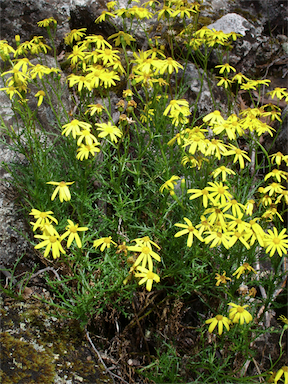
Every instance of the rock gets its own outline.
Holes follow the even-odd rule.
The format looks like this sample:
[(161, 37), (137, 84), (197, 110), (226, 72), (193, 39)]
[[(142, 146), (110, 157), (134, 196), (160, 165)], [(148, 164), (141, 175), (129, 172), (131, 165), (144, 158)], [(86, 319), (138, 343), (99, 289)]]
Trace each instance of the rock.
[[(201, 78), (203, 75), (203, 70), (200, 68), (198, 71), (195, 64), (189, 63), (187, 66), (185, 74), (185, 84), (189, 85), (189, 89), (185, 95), (185, 96), (189, 101), (189, 105), (192, 106), (192, 114), (193, 112), (193, 105), (196, 101), (198, 96), (199, 96), (197, 103), (197, 116), (205, 115), (215, 110), (208, 83), (206, 74), (203, 79), (203, 84), (201, 87)], [(226, 100), (225, 94), (222, 88), (216, 85), (217, 81), (210, 79), (210, 85), (212, 89), (213, 95), (216, 103), (221, 110), (227, 110), (227, 108), (221, 100)], [(179, 75), (181, 75), (182, 71), (179, 71)]]
[(243, 17), (235, 13), (228, 13), (215, 22), (209, 25), (208, 28), (213, 29), (213, 28), (218, 31), (222, 30), (225, 33), (235, 32), (245, 36), (247, 31), (252, 31), (250, 32), (253, 38), (257, 35), (260, 35), (262, 31), (261, 27), (256, 28), (247, 20)]
[[(211, 29), (213, 28), (218, 31), (222, 31), (225, 33), (235, 32), (242, 35), (244, 37), (239, 37), (235, 43), (233, 43), (233, 47), (229, 54), (229, 63), (234, 66), (237, 70), (239, 72), (245, 73), (246, 75), (255, 74), (256, 66), (260, 64), (267, 63), (270, 59), (275, 57), (276, 53), (281, 49), (281, 44), (275, 39), (262, 35), (263, 30), (263, 26), (255, 26), (243, 17), (235, 13), (229, 13), (207, 27)], [(212, 52), (210, 65), (214, 66), (220, 63), (218, 57), (216, 50)]]
[(0, 23), (1, 27), (0, 32), (0, 39), (4, 39), (11, 43), (14, 39), (15, 35), (20, 35), (22, 42), (29, 40), (35, 35), (42, 35), (48, 40), (48, 36), (45, 28), (38, 27), (37, 22), (46, 18), (53, 17), (57, 20), (58, 24), (57, 32), (55, 40), (56, 46), (60, 45), (63, 41), (64, 35), (70, 31), (69, 25), (70, 9), (70, 1), (65, 1), (51, 0), (47, 1), (41, 0), (2, 0), (0, 3)]

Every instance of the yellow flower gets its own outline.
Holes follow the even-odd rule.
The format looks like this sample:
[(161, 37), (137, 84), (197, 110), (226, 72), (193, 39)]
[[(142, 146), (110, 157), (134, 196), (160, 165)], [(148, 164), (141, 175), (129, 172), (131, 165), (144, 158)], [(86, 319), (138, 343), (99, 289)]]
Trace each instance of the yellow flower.
[(85, 144), (81, 144), (80, 148), (77, 149), (78, 155), (75, 157), (81, 161), (83, 161), (84, 157), (86, 159), (88, 159), (90, 153), (94, 157), (96, 152), (100, 152), (100, 150), (96, 145), (100, 143), (97, 142), (97, 144), (96, 143), (88, 145), (89, 144), (83, 145)]
[(69, 87), (73, 87), (76, 84), (78, 84), (78, 92), (80, 92), (84, 85), (88, 90), (92, 90), (91, 83), (90, 85), (90, 80), (85, 76), (80, 76), (73, 74), (72, 74), (67, 77), (67, 81), (69, 82)]
[(112, 46), (106, 41), (102, 35), (90, 35), (85, 37), (85, 41), (86, 41), (85, 45), (89, 46), (92, 43), (94, 43), (97, 49), (102, 49), (102, 50), (106, 48), (107, 47), (112, 49)]
[(112, 10), (110, 9), (114, 10), (114, 8), (117, 4), (117, 1), (111, 1), (106, 4), (108, 11)]
[(118, 46), (123, 42), (121, 41), (125, 42), (126, 45), (131, 45), (129, 44), (133, 41), (137, 41), (131, 35), (122, 31), (119, 31), (119, 32), (112, 35), (107, 39), (111, 39), (115, 38), (114, 42), (115, 46)]
[(171, 100), (169, 104), (166, 108), (163, 114), (164, 116), (169, 114), (168, 113), (170, 112), (170, 114), (177, 110), (182, 112), (188, 110), (189, 113), (189, 105), (187, 100), (183, 99), (178, 99), (180, 100)]
[(249, 79), (244, 75), (240, 72), (235, 75), (234, 76), (232, 79), (232, 81), (236, 81), (238, 84), (242, 84), (243, 80), (248, 81)]
[(86, 33), (87, 28), (83, 28), (79, 29), (74, 29), (64, 37), (64, 43), (68, 45), (73, 43), (73, 40), (78, 41), (80, 41), (83, 36), (85, 36), (85, 31)]
[(281, 320), (284, 324), (288, 325), (288, 320), (284, 315), (280, 315), (278, 319), (279, 320)]
[(205, 189), (189, 189), (188, 188), (187, 193), (192, 193), (192, 195), (188, 198), (191, 200), (192, 200), (201, 196), (203, 197), (203, 205), (206, 209), (207, 207), (209, 198), (214, 204), (214, 202), (213, 198), (209, 195), (209, 192), (207, 188), (203, 188)]
[(236, 278), (239, 279), (239, 278), (243, 273), (247, 271), (248, 272), (253, 271), (256, 275), (256, 272), (253, 267), (252, 267), (247, 263), (246, 262), (238, 268), (232, 275), (233, 276), (237, 275)]
[(246, 151), (242, 151), (242, 150), (232, 145), (230, 145), (231, 148), (232, 149), (224, 153), (224, 156), (235, 155), (233, 163), (235, 163), (238, 159), (240, 166), (240, 168), (243, 169), (245, 168), (244, 158), (250, 162), (251, 162), (251, 159), (247, 156)]
[(13, 97), (16, 93), (22, 100), (22, 96), (19, 92), (16, 87), (12, 86), (10, 86), (8, 87), (0, 88), (0, 91), (6, 91), (7, 95), (9, 95), (10, 100), (12, 100)]
[(84, 231), (88, 230), (88, 227), (78, 227), (79, 224), (74, 224), (71, 220), (67, 219), (69, 225), (66, 226), (66, 230), (67, 230), (61, 237), (61, 239), (63, 239), (69, 235), (67, 243), (67, 248), (69, 248), (73, 240), (75, 239), (77, 245), (80, 249), (82, 246), (82, 244), (79, 236), (77, 232), (80, 231)]
[(116, 84), (114, 80), (119, 81), (120, 79), (116, 72), (112, 71), (102, 71), (102, 73), (100, 73), (99, 77), (101, 81), (101, 86), (105, 85), (104, 86), (104, 88), (109, 88), (107, 87), (115, 86)]
[(265, 188), (264, 188), (263, 192), (265, 193), (269, 192), (269, 196), (271, 196), (276, 193), (283, 193), (284, 188), (281, 184), (273, 182), (273, 183), (269, 185)]
[(108, 237), (106, 237), (98, 239), (93, 242), (93, 246), (97, 249), (97, 247), (101, 245), (100, 251), (103, 252), (107, 246), (107, 249), (109, 249), (111, 244), (118, 245), (113, 241), (111, 236)]
[(250, 216), (252, 216), (255, 204), (255, 202), (252, 198), (250, 201), (249, 199), (245, 206), (245, 213)]
[(222, 284), (226, 284), (228, 279), (229, 280), (231, 281), (231, 278), (227, 277), (226, 276), (226, 271), (223, 271), (223, 274), (221, 275), (217, 273), (216, 274), (215, 279), (217, 280), (216, 285), (217, 286), (219, 286), (222, 282)]
[(145, 236), (141, 238), (138, 238), (132, 240), (136, 242), (136, 244), (143, 246), (146, 246), (150, 248), (151, 250), (152, 248), (151, 244), (153, 244), (159, 251), (160, 249), (160, 247), (154, 242), (148, 237), (150, 236)]
[(161, 9), (155, 13), (157, 14), (158, 12), (158, 20), (159, 22), (160, 18), (166, 19), (165, 18), (169, 19), (173, 14), (173, 9), (172, 9), (168, 6), (163, 5), (162, 9)]
[(38, 244), (33, 248), (38, 249), (45, 247), (46, 247), (44, 255), (44, 257), (47, 257), (51, 249), (52, 249), (52, 255), (54, 259), (60, 257), (60, 252), (64, 254), (65, 254), (65, 252), (62, 247), (61, 244), (61, 240), (62, 240), (58, 233), (57, 233), (55, 229), (55, 233), (52, 235), (35, 235), (35, 238), (38, 238), (43, 240), (42, 242)]
[(177, 183), (177, 180), (181, 179), (180, 178), (180, 177), (173, 175), (172, 177), (163, 184), (162, 185), (159, 190), (160, 190), (161, 193), (163, 193), (164, 189), (171, 190), (169, 189), (174, 190), (174, 185), (178, 184)]
[(85, 144), (88, 145), (92, 146), (93, 145), (97, 145), (100, 143), (96, 140), (98, 139), (90, 132), (90, 128), (88, 128), (83, 130), (76, 134), (79, 136), (79, 137), (77, 141), (77, 145), (80, 146), (80, 145), (85, 138)]
[(117, 143), (118, 140), (116, 136), (117, 136), (120, 138), (121, 138), (123, 134), (122, 133), (119, 128), (118, 128), (114, 125), (111, 124), (111, 122), (108, 122), (108, 124), (104, 123), (99, 123), (95, 125), (99, 127), (97, 130), (101, 131), (98, 136), (101, 138), (106, 137), (108, 134), (110, 137), (111, 141)]
[(64, 125), (61, 127), (63, 128), (62, 135), (65, 134), (67, 137), (72, 131), (72, 135), (75, 140), (78, 133), (80, 133), (80, 128), (85, 129), (87, 129), (91, 127), (91, 124), (79, 121), (80, 120), (74, 119), (71, 122)]
[(98, 49), (95, 51), (99, 53), (98, 58), (102, 60), (104, 67), (108, 62), (112, 64), (116, 61), (120, 60), (119, 56), (116, 54), (120, 51), (107, 48), (103, 50)]
[(271, 160), (274, 165), (274, 163), (275, 161), (277, 165), (280, 165), (283, 160), (286, 164), (288, 167), (288, 155), (283, 155), (283, 153), (279, 152), (275, 153), (277, 154), (273, 154), (269, 156), (269, 157), (273, 158)]
[(242, 213), (240, 209), (245, 210), (245, 206), (237, 201), (236, 199), (232, 199), (225, 203), (226, 204), (221, 205), (221, 208), (224, 208), (223, 211), (224, 212), (231, 208), (232, 210), (232, 214), (235, 216), (241, 216)]
[(221, 335), (223, 331), (223, 324), (227, 330), (228, 332), (230, 328), (229, 326), (231, 323), (231, 322), (228, 318), (221, 315), (217, 315), (213, 318), (209, 319), (205, 321), (206, 324), (210, 324), (210, 325), (207, 332), (212, 333), (216, 326), (218, 325), (218, 331), (219, 335)]
[(206, 143), (207, 146), (205, 154), (207, 156), (215, 155), (219, 160), (221, 159), (221, 155), (227, 152), (226, 145), (222, 142), (224, 141), (215, 139), (209, 140), (207, 138)]
[(278, 169), (274, 169), (266, 175), (264, 179), (265, 181), (269, 178), (272, 177), (276, 178), (276, 179), (280, 184), (281, 182), (281, 178), (284, 178), (282, 179), (287, 180), (287, 177), (288, 173), (284, 171)]
[(227, 249), (231, 248), (231, 235), (233, 235), (233, 232), (222, 232), (222, 228), (220, 231), (220, 229), (217, 231), (207, 231), (208, 236), (204, 239), (206, 245), (207, 244), (212, 241), (210, 248), (218, 246), (222, 244)]
[(48, 18), (47, 18), (41, 21), (37, 22), (37, 25), (40, 27), (48, 27), (52, 22), (55, 25), (57, 25), (57, 21), (52, 17)]
[(95, 23), (98, 23), (106, 20), (106, 15), (108, 20), (109, 17), (113, 17), (114, 19), (115, 15), (110, 12), (106, 11), (102, 11), (101, 15), (95, 20)]
[(187, 245), (189, 247), (191, 247), (193, 242), (193, 236), (195, 235), (199, 240), (203, 242), (204, 241), (201, 235), (198, 230), (194, 227), (192, 223), (188, 218), (184, 217), (184, 220), (187, 224), (178, 223), (174, 224), (176, 226), (184, 229), (178, 232), (174, 235), (174, 237), (178, 237), (183, 235), (188, 234)]
[(133, 93), (131, 89), (125, 89), (127, 90), (123, 90), (123, 96), (124, 98), (128, 98), (133, 96)]
[[(126, 242), (121, 243), (123, 244), (118, 245), (117, 249), (119, 249), (116, 252), (116, 254), (120, 254), (122, 251), (127, 258), (128, 248), (126, 244)], [(134, 262), (133, 260), (132, 263)]]
[(127, 12), (126, 11), (126, 16), (130, 18), (131, 16), (135, 16), (136, 18), (141, 20), (145, 18), (147, 18), (148, 19), (153, 17), (153, 13), (149, 12), (146, 8), (136, 6), (132, 6), (134, 7), (129, 8)]
[(71, 59), (71, 63), (73, 67), (74, 66), (76, 65), (78, 61), (83, 62), (83, 60), (85, 56), (85, 52), (82, 52), (87, 48), (84, 46), (79, 47), (81, 46), (74, 45), (72, 53), (68, 56), (67, 60)]
[(276, 99), (277, 97), (280, 101), (283, 98), (288, 96), (287, 88), (283, 88), (277, 87), (272, 91), (271, 91), (266, 94), (270, 95), (272, 99), (276, 96)]
[(153, 271), (153, 264), (152, 257), (159, 262), (161, 261), (161, 257), (156, 253), (152, 250), (151, 244), (139, 243), (137, 245), (133, 246), (129, 246), (127, 249), (130, 251), (136, 252), (140, 252), (140, 254), (137, 258), (136, 263), (135, 261), (134, 266), (138, 266), (141, 262), (142, 260), (142, 267), (146, 267), (147, 261), (148, 263), (148, 267), (150, 271)]
[(13, 53), (15, 54), (15, 50), (10, 46), (6, 40), (0, 40), (0, 56), (3, 61), (10, 59), (9, 53)]
[(273, 227), (273, 231), (270, 229), (268, 229), (268, 234), (265, 235), (264, 242), (266, 249), (266, 253), (270, 252), (269, 256), (272, 257), (277, 250), (277, 252), (282, 258), (282, 254), (287, 255), (288, 243), (286, 231), (286, 228), (282, 229), (282, 231), (278, 234), (276, 227)]
[(39, 91), (35, 94), (35, 97), (38, 97), (38, 101), (37, 105), (38, 107), (42, 104), (43, 100), (44, 95), (45, 97), (45, 92), (41, 90)]
[(75, 182), (63, 182), (65, 181), (57, 182), (52, 181), (50, 182), (45, 183), (48, 184), (55, 185), (57, 186), (52, 195), (51, 200), (53, 201), (55, 198), (59, 190), (59, 196), (60, 202), (67, 201), (71, 200), (71, 195), (69, 190), (68, 185), (71, 185)]
[(203, 118), (203, 122), (208, 123), (210, 125), (212, 125), (218, 123), (222, 123), (224, 122), (224, 118), (221, 115), (220, 111), (216, 110), (214, 112), (210, 113)]
[(196, 10), (192, 8), (188, 8), (184, 6), (181, 6), (180, 8), (173, 12), (172, 17), (176, 17), (177, 16), (183, 19), (186, 15), (189, 19), (191, 17), (191, 13), (194, 14), (198, 12)]
[(209, 182), (207, 183), (211, 186), (210, 187), (206, 187), (207, 190), (211, 192), (213, 192), (208, 196), (211, 196), (212, 201), (215, 200), (213, 201), (217, 204), (220, 199), (221, 204), (224, 205), (226, 204), (227, 200), (228, 200), (233, 197), (232, 196), (228, 191), (229, 187), (222, 184), (224, 183), (220, 182), (218, 183), (219, 182), (211, 183), (213, 182)]
[(142, 266), (138, 266), (136, 271), (140, 271), (140, 273), (136, 272), (135, 275), (135, 277), (142, 277), (138, 284), (140, 285), (145, 283), (146, 281), (146, 290), (150, 292), (152, 288), (153, 281), (155, 281), (157, 284), (160, 280), (160, 277), (155, 273), (154, 273), (150, 270), (147, 269)]
[(277, 383), (283, 374), (284, 374), (284, 384), (288, 384), (288, 366), (282, 366), (282, 368), (278, 370), (274, 379), (274, 383), (277, 384)]
[(246, 310), (244, 309), (249, 306), (248, 305), (240, 306), (236, 304), (232, 303), (230, 303), (227, 305), (234, 307), (229, 309), (229, 319), (233, 321), (233, 323), (238, 323), (239, 321), (240, 325), (242, 325), (246, 322), (247, 324), (251, 321), (253, 320), (252, 315)]
[(250, 245), (247, 243), (247, 239), (251, 236), (249, 233), (249, 232), (253, 232), (248, 230), (247, 232), (243, 231), (241, 232), (237, 231), (233, 232), (233, 234), (230, 240), (230, 242), (231, 248), (238, 240), (248, 249), (250, 249)]
[(183, 69), (183, 66), (176, 61), (174, 60), (170, 57), (166, 58), (168, 59), (161, 60), (157, 60), (154, 65), (157, 69), (156, 72), (158, 75), (158, 71), (161, 75), (163, 74), (167, 71), (170, 75), (175, 70), (176, 73), (178, 73), (179, 69)]
[(225, 63), (225, 64), (215, 66), (215, 68), (220, 68), (219, 72), (220, 74), (224, 73), (225, 70), (228, 73), (230, 73), (231, 69), (234, 72), (236, 72), (236, 69), (228, 64), (229, 63)]
[[(232, 82), (231, 80), (225, 77), (220, 77), (220, 81), (217, 83), (217, 87), (218, 86), (224, 85), (224, 88), (227, 89)], [(217, 78), (219, 78), (218, 76)]]
[(39, 227), (40, 227), (46, 223), (50, 223), (49, 219), (50, 220), (56, 223), (54, 224), (58, 224), (58, 223), (57, 219), (50, 215), (54, 213), (51, 211), (42, 212), (38, 210), (34, 209), (33, 208), (29, 214), (29, 215), (33, 215), (35, 219), (37, 219), (36, 223), (34, 223), (33, 230), (34, 231)]
[(88, 105), (89, 109), (85, 112), (85, 114), (89, 112), (92, 117), (95, 113), (100, 116), (101, 115), (103, 110), (105, 110), (105, 107), (98, 103), (99, 104), (92, 104)]
[(217, 168), (210, 174), (214, 177), (212, 178), (216, 178), (221, 173), (222, 181), (226, 181), (227, 174), (228, 175), (235, 175), (235, 172), (232, 170), (224, 166), (221, 166)]
[(32, 79), (36, 79), (37, 75), (39, 78), (40, 79), (42, 79), (44, 75), (47, 75), (51, 73), (51, 68), (48, 67), (40, 64), (36, 64), (32, 69), (31, 68), (29, 73), (31, 78)]

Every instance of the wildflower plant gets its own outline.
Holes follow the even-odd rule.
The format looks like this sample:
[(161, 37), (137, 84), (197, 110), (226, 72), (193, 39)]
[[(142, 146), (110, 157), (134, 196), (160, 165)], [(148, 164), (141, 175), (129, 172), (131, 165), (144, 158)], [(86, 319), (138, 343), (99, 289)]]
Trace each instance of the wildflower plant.
[[(32, 242), (39, 255), (58, 265), (63, 273), (45, 277), (53, 296), (53, 305), (66, 309), (68, 316), (77, 319), (85, 327), (110, 306), (127, 318), (140, 318), (136, 312), (135, 297), (147, 297), (141, 313), (141, 321), (153, 313), (163, 320), (171, 301), (188, 304), (192, 294), (202, 303), (202, 313), (196, 315), (197, 344), (201, 351), (194, 347), (186, 368), (184, 382), (196, 377), (199, 382), (233, 382), (234, 378), (248, 382), (241, 374), (246, 361), (251, 360), (255, 339), (270, 330), (262, 321), (272, 308), (285, 275), (284, 267), (288, 248), (287, 231), (283, 226), (282, 217), (287, 209), (287, 172), (279, 168), (288, 163), (287, 154), (271, 154), (263, 148), (260, 138), (263, 134), (274, 135), (274, 129), (263, 121), (281, 120), (279, 110), (254, 99), (253, 90), (265, 89), (270, 84), (268, 80), (253, 80), (240, 73), (226, 61), (233, 42), (241, 35), (198, 26), (201, 5), (197, 2), (170, 0), (162, 3), (149, 1), (141, 6), (137, 2), (128, 2), (127, 8), (118, 8), (118, 2), (108, 2), (106, 10), (96, 19), (95, 23), (122, 21), (124, 27), (108, 37), (88, 33), (86, 28), (74, 29), (65, 36), (66, 52), (65, 64), (69, 64), (69, 74), (55, 60), (55, 67), (48, 67), (47, 55), (51, 52), (57, 58), (53, 37), (58, 23), (52, 17), (39, 22), (39, 26), (48, 29), (49, 46), (41, 36), (11, 47), (6, 40), (0, 40), (0, 56), (4, 63), (2, 75), (5, 86), (0, 90), (7, 94), (13, 109), (20, 117), (13, 127), (6, 127), (10, 148), (24, 156), (29, 166), (18, 163), (5, 164), (12, 177), (11, 182), (20, 193), (23, 212), (34, 217)], [(227, 97), (227, 110), (222, 110), (210, 89), (214, 110), (205, 116), (199, 115), (198, 104), (205, 78), (222, 88)], [(199, 74), (201, 90), (193, 102), (187, 100), (185, 77), (188, 63), (192, 60)], [(36, 111), (46, 105), (55, 117), (48, 130), (41, 125)], [(236, 103), (239, 89), (254, 105), (238, 113)], [(142, 29), (146, 37), (145, 49), (138, 50), (133, 33), (136, 28)], [(216, 80), (208, 65), (212, 50), (216, 51), (219, 58)], [(144, 21), (152, 18), (164, 36), (151, 35)], [(71, 109), (67, 111), (62, 88), (63, 77), (71, 93)], [(140, 373), (149, 376), (158, 363), (145, 364), (152, 359), (149, 352)], [(33, 112), (28, 101), (32, 85), (39, 90), (34, 93), (38, 107)], [(287, 101), (287, 90), (283, 88), (268, 92), (273, 97)], [(217, 365), (215, 350), (225, 351), (223, 367)], [(241, 354), (236, 371), (234, 365), (234, 353)], [(176, 33), (173, 27), (180, 20), (183, 30)], [(164, 328), (155, 326), (155, 332), (162, 338)], [(246, 295), (238, 294), (243, 284), (248, 287)], [(164, 355), (168, 349), (155, 338)], [(260, 169), (265, 169), (265, 179), (257, 177)], [(277, 373), (277, 380), (287, 373), (284, 368)], [(261, 268), (268, 263), (269, 273), (262, 273)], [(165, 381), (161, 375), (162, 368), (156, 371), (160, 381)], [(39, 58), (39, 64), (30, 61), (35, 56)]]

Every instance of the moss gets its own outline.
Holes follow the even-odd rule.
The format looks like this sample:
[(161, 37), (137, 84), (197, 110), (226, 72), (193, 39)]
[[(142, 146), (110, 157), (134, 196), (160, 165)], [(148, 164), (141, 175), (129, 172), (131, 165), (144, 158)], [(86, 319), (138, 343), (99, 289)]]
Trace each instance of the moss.
[[(234, 12), (240, 15), (248, 20), (252, 21), (253, 22), (257, 22), (258, 19), (248, 11), (244, 10), (241, 8), (236, 8), (235, 7)], [(259, 18), (261, 17), (259, 14)]]
[(213, 20), (209, 17), (201, 16), (198, 18), (198, 22), (200, 26), (206, 26), (211, 24), (212, 22), (213, 24)]
[(48, 306), (38, 302), (28, 303), (11, 302), (1, 311), (2, 319), (2, 324), (1, 342), (3, 346), (0, 355), (1, 364), (0, 375), (0, 381), (6, 384), (15, 383), (43, 384), (54, 383), (54, 379), (58, 377), (69, 379), (80, 377), (80, 382), (93, 384), (104, 383), (111, 383), (111, 378), (107, 376), (104, 369), (95, 362), (95, 356), (89, 349), (83, 333), (80, 329), (78, 322), (69, 319), (65, 320), (55, 317), (60, 313), (53, 313)]
[(38, 350), (31, 344), (25, 341), (17, 339), (8, 332), (2, 332), (0, 336), (0, 340), (2, 347), (0, 353), (2, 382), (8, 384), (23, 382), (34, 384), (42, 383), (43, 384), (49, 384), (54, 382), (55, 370), (55, 365), (53, 362), (53, 354), (48, 350)]

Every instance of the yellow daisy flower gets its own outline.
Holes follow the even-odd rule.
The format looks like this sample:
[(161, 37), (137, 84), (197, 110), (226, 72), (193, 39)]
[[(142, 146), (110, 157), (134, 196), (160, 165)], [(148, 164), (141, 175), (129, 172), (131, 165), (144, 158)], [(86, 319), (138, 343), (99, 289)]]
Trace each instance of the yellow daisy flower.
[(150, 292), (152, 288), (153, 281), (155, 281), (157, 284), (160, 280), (160, 277), (155, 273), (154, 273), (150, 270), (147, 269), (142, 266), (138, 266), (137, 269), (137, 271), (141, 271), (135, 273), (135, 277), (142, 277), (138, 284), (140, 285), (145, 283), (146, 281), (146, 290)]
[(71, 195), (69, 190), (68, 185), (71, 185), (75, 182), (63, 182), (65, 181), (57, 182), (52, 181), (50, 182), (45, 183), (48, 184), (55, 185), (57, 186), (52, 195), (51, 198), (52, 202), (54, 200), (58, 192), (59, 192), (59, 196), (60, 202), (67, 201), (71, 200)]
[(61, 238), (55, 229), (55, 233), (52, 235), (35, 235), (35, 238), (38, 238), (43, 240), (42, 242), (38, 244), (33, 248), (38, 249), (45, 247), (46, 247), (44, 254), (44, 257), (47, 257), (51, 249), (52, 249), (52, 255), (54, 259), (60, 257), (60, 252), (64, 254), (65, 254), (65, 252), (61, 245)]
[(221, 335), (223, 331), (223, 324), (227, 330), (228, 332), (230, 328), (229, 326), (231, 323), (231, 321), (226, 317), (221, 315), (217, 315), (213, 318), (209, 319), (205, 321), (206, 324), (210, 324), (210, 325), (207, 332), (212, 333), (216, 326), (218, 325), (218, 331), (219, 335)]
[(111, 244), (118, 245), (113, 241), (111, 236), (108, 237), (106, 237), (98, 239), (93, 242), (93, 245), (96, 249), (101, 245), (100, 251), (103, 252), (107, 246), (107, 249), (109, 249)]
[(246, 310), (244, 309), (249, 306), (247, 305), (241, 306), (233, 303), (229, 303), (228, 305), (234, 307), (229, 309), (229, 319), (233, 321), (233, 323), (237, 323), (239, 322), (241, 326), (242, 325), (246, 322), (247, 324), (253, 320), (252, 315)]
[(80, 249), (82, 246), (82, 244), (79, 236), (77, 232), (80, 231), (84, 231), (88, 230), (88, 227), (79, 227), (78, 228), (79, 224), (74, 224), (71, 220), (67, 219), (68, 223), (70, 223), (66, 226), (66, 230), (68, 230), (60, 237), (63, 239), (68, 236), (67, 247), (68, 248), (69, 248), (73, 240), (75, 239), (77, 245)]
[(194, 227), (192, 223), (188, 218), (184, 217), (184, 220), (187, 224), (178, 223), (174, 224), (176, 227), (185, 228), (174, 235), (174, 237), (178, 237), (183, 235), (188, 234), (187, 245), (189, 247), (191, 247), (193, 242), (193, 238), (194, 234), (202, 243), (204, 241), (201, 235), (198, 230)]
[(119, 128), (118, 128), (114, 125), (111, 124), (111, 122), (108, 122), (108, 124), (104, 123), (100, 123), (96, 124), (96, 126), (100, 127), (96, 129), (99, 131), (101, 131), (98, 136), (101, 138), (106, 137), (108, 134), (110, 137), (111, 141), (117, 143), (118, 140), (117, 137), (121, 138), (123, 134), (122, 133)]
[(269, 256), (272, 257), (277, 250), (277, 252), (282, 258), (282, 254), (287, 255), (288, 243), (286, 231), (286, 228), (282, 229), (282, 230), (278, 235), (278, 231), (276, 227), (273, 227), (273, 231), (270, 229), (268, 229), (268, 234), (265, 235), (264, 242), (266, 249), (266, 253), (270, 253)]

